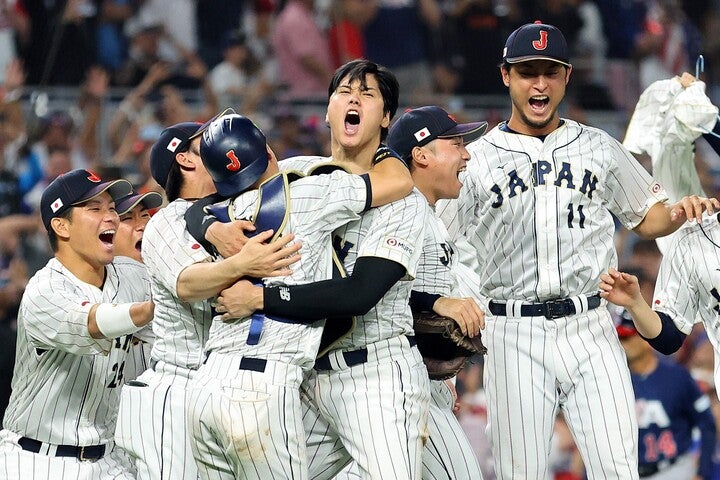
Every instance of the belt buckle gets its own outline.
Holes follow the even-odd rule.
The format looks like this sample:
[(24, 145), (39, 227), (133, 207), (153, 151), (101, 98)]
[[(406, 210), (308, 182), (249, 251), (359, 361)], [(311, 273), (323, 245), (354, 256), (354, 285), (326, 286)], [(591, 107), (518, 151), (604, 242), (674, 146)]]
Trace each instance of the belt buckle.
[(542, 303), (542, 307), (543, 315), (548, 319), (553, 319), (562, 317), (567, 315), (567, 309), (566, 305), (565, 300), (550, 300)]
[(80, 461), (92, 461), (92, 459), (88, 458), (85, 457), (85, 448), (86, 447), (82, 446), (78, 448), (80, 448), (78, 457)]

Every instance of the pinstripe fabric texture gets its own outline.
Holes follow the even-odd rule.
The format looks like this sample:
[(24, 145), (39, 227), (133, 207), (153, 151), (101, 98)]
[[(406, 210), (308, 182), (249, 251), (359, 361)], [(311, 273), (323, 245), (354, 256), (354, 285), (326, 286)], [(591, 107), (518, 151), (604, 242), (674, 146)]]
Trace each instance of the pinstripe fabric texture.
[[(24, 436), (54, 445), (97, 445), (111, 443), (115, 427), (120, 390), (124, 380), (124, 363), (131, 344), (131, 335), (115, 339), (92, 339), (87, 328), (87, 317), (92, 304), (137, 302), (149, 299), (149, 287), (145, 270), (137, 261), (119, 257), (105, 267), (107, 277), (101, 289), (79, 280), (56, 259), (51, 259), (29, 282), (22, 300), (18, 320), (18, 344), (10, 404), (5, 415), (0, 446), (0, 470), (19, 468), (23, 476), (5, 478), (28, 478), (25, 473), (36, 468), (53, 472), (50, 478), (72, 478), (59, 476), (51, 465), (67, 464), (69, 473), (84, 471), (83, 475), (93, 475), (88, 470), (73, 465), (81, 462), (73, 459), (60, 459), (18, 450), (17, 438)], [(98, 476), (93, 478), (116, 478), (109, 476)], [(44, 478), (41, 472), (37, 478)]]
[[(705, 235), (698, 224), (688, 224), (676, 233), (675, 243), (671, 244), (662, 259), (654, 294), (653, 309), (667, 314), (673, 319), (677, 327), (686, 334), (690, 333), (694, 324), (702, 322), (716, 353), (720, 351), (720, 254), (720, 226), (716, 215), (704, 217), (702, 224)], [(716, 383), (720, 380), (720, 365), (716, 358), (714, 375)]]
[[(311, 369), (318, 352), (324, 321), (307, 324), (287, 323), (265, 319), (258, 345), (247, 344), (250, 322), (243, 319), (233, 322), (223, 322), (217, 317), (213, 323), (206, 347), (208, 360), (198, 371), (190, 390), (187, 405), (193, 452), (203, 479), (308, 479), (308, 471), (300, 396), (300, 388), (303, 372)], [(365, 207), (369, 191), (364, 180), (358, 176), (337, 171), (327, 175), (304, 177), (291, 183), (288, 221), (285, 231), (294, 233), (303, 246), (301, 260), (292, 266), (293, 273), (289, 277), (266, 279), (266, 283), (287, 285), (308, 283), (332, 278), (332, 231), (350, 221), (357, 219)], [(258, 191), (249, 191), (233, 200), (235, 219), (250, 219), (257, 210)], [(240, 369), (241, 359), (248, 357), (263, 360), (262, 371)]]
[[(452, 234), (458, 235), (461, 251), (469, 245), (474, 257), (465, 256), (466, 265), (477, 272), (475, 297), (485, 309), (489, 300), (506, 302), (508, 316), (495, 316), (486, 310), (486, 328), (483, 338), (488, 348), (484, 379), (488, 400), (489, 432), (498, 478), (545, 478), (553, 423), (558, 407), (562, 409), (582, 455), (590, 478), (637, 478), (637, 432), (631, 383), (625, 359), (604, 302), (599, 308), (588, 311), (585, 296), (597, 293), (600, 274), (616, 264), (613, 213), (626, 228), (635, 228), (654, 204), (665, 200), (665, 191), (619, 143), (602, 131), (566, 119), (560, 127), (543, 139), (503, 131), (502, 125), (467, 147), (472, 156), (458, 201), (438, 203), (438, 211)], [(553, 319), (519, 316), (520, 304), (572, 297), (579, 314)]]
[(151, 360), (157, 363), (154, 369), (147, 370), (137, 378), (137, 382), (123, 387), (117, 427), (115, 434), (117, 445), (125, 451), (135, 464), (140, 479), (158, 479), (165, 480), (197, 478), (198, 474), (190, 447), (185, 408), (187, 383), (203, 360), (202, 350), (209, 333), (212, 316), (210, 301), (184, 302), (178, 298), (176, 288), (178, 278), (183, 269), (197, 262), (210, 261), (211, 257), (190, 235), (185, 228), (184, 213), (192, 203), (179, 199), (169, 204), (154, 215), (146, 227), (143, 240), (142, 256), (149, 274), (155, 309), (152, 327), (156, 337), (150, 353)]

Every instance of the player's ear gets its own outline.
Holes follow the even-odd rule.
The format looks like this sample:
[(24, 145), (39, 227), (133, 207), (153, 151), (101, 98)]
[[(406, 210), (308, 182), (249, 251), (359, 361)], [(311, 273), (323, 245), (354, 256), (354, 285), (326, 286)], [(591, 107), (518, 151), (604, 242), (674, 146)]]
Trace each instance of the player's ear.
[(506, 87), (509, 87), (510, 82), (509, 77), (509, 69), (507, 68), (503, 65), (501, 65), (500, 68), (502, 78), (503, 82)]
[(55, 217), (51, 219), (50, 226), (55, 234), (58, 238), (65, 239), (69, 238), (69, 224), (70, 220), (68, 218), (60, 217)]
[(411, 153), (413, 162), (420, 167), (426, 167), (429, 163), (428, 158), (423, 147), (415, 146)]
[(570, 75), (572, 70), (572, 66), (568, 67), (566, 67), (566, 71), (565, 84), (567, 85), (569, 81)]
[(386, 112), (381, 122), (381, 127), (384, 128), (388, 128), (390, 123), (390, 113), (388, 112)]

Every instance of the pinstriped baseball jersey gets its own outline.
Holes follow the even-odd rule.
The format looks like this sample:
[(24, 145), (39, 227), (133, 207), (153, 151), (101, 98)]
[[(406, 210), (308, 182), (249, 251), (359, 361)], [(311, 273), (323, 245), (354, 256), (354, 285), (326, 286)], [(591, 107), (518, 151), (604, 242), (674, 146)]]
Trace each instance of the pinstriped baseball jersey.
[(467, 147), (471, 155), (457, 205), (438, 202), (438, 210), (450, 231), (459, 230), (477, 250), (481, 288), (480, 294), (490, 298), (535, 301), (568, 297), (596, 291), (599, 275), (618, 262), (613, 238), (614, 226), (611, 211), (629, 230), (638, 225), (651, 206), (666, 199), (665, 191), (620, 144), (603, 131), (565, 119), (563, 124), (544, 139), (503, 131), (499, 126)]
[(417, 273), (413, 286), (414, 290), (435, 294), (447, 297), (458, 296), (458, 283), (456, 278), (457, 258), (456, 247), (450, 239), (444, 224), (437, 218), (434, 207), (426, 203), (425, 213), (426, 217), (425, 222), (426, 227), (424, 240), (417, 269)]
[[(331, 174), (305, 177), (290, 183), (290, 195), (289, 216), (286, 231), (294, 233), (303, 246), (301, 260), (292, 266), (293, 273), (289, 276), (266, 279), (265, 284), (294, 285), (332, 278), (332, 248), (330, 233), (338, 227), (358, 218), (366, 205), (368, 191), (365, 181), (359, 176), (337, 171)], [(246, 355), (307, 367), (311, 367), (316, 357), (324, 322), (320, 321), (309, 325), (265, 321), (260, 342), (256, 345), (247, 345), (250, 322), (244, 321), (228, 323), (217, 320), (212, 325), (206, 348), (207, 352), (234, 353), (241, 351)], [(251, 219), (257, 208), (258, 190), (253, 190), (234, 199), (235, 219)]]
[(184, 213), (192, 203), (182, 199), (178, 199), (156, 213), (147, 224), (143, 238), (142, 257), (149, 271), (153, 298), (156, 305), (152, 325), (156, 338), (151, 353), (151, 359), (186, 368), (197, 369), (203, 360), (202, 351), (204, 343), (207, 339), (212, 317), (210, 301), (182, 302), (178, 299), (176, 287), (179, 275), (187, 267), (195, 263), (212, 260), (212, 258), (185, 229)]
[(10, 403), (5, 415), (3, 425), (5, 429), (44, 442), (69, 445), (93, 445), (105, 443), (113, 438), (125, 358), (131, 342), (131, 335), (115, 339), (95, 339), (90, 336), (87, 325), (89, 311), (93, 304), (138, 302), (149, 300), (149, 287), (146, 273), (142, 265), (121, 256), (105, 267), (106, 277), (101, 289), (80, 280), (55, 259), (51, 259), (29, 282), (22, 300), (18, 318), (18, 347)]
[[(352, 273), (356, 258), (364, 256), (379, 257), (394, 261), (404, 266), (407, 271), (406, 276), (390, 288), (381, 301), (365, 315), (356, 317), (356, 326), (352, 333), (337, 343), (334, 348), (345, 349), (365, 345), (404, 334), (413, 334), (412, 317), (408, 301), (422, 248), (421, 242), (424, 237), (426, 198), (415, 188), (409, 195), (398, 201), (369, 210), (359, 220), (351, 222), (335, 231), (333, 235), (333, 245), (347, 272)], [(279, 164), (282, 169), (291, 169), (305, 172), (314, 164), (325, 162), (328, 158), (306, 156), (283, 160)]]
[[(686, 334), (689, 334), (694, 323), (702, 322), (715, 351), (720, 352), (720, 249), (711, 243), (697, 224), (685, 224), (688, 225), (677, 232), (675, 241), (666, 252), (661, 263), (654, 294), (653, 309), (667, 314), (673, 319), (677, 327)], [(702, 223), (704, 231), (712, 241), (720, 246), (720, 227), (717, 216), (705, 216)], [(716, 357), (715, 366), (715, 383), (720, 385), (720, 365)]]

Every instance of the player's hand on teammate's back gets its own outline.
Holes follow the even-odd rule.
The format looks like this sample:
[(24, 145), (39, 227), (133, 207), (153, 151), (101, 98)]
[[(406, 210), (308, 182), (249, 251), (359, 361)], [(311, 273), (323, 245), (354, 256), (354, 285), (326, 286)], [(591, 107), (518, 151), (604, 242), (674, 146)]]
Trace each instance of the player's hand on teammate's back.
[(627, 273), (621, 272), (611, 267), (608, 272), (600, 275), (601, 281), (599, 285), (601, 297), (616, 305), (627, 308), (644, 301), (641, 295), (639, 281), (637, 277)]
[(673, 206), (671, 210), (671, 219), (674, 221), (686, 219), (690, 221), (694, 220), (699, 222), (701, 221), (703, 212), (707, 211), (710, 216), (720, 209), (720, 200), (713, 198), (700, 197), (696, 195), (690, 195), (684, 197)]
[(227, 223), (215, 222), (207, 229), (206, 238), (225, 259), (239, 252), (247, 242), (248, 238), (245, 233), (255, 231), (255, 226), (251, 221), (238, 220)]
[(283, 276), (290, 275), (293, 271), (288, 267), (300, 259), (298, 252), (302, 246), (300, 242), (292, 243), (296, 237), (292, 233), (286, 234), (269, 243), (264, 243), (272, 238), (274, 231), (268, 230), (258, 234), (247, 241), (240, 252), (231, 257), (238, 262), (238, 266), (243, 275), (256, 278)]
[(462, 298), (440, 297), (433, 306), (433, 311), (439, 315), (451, 318), (459, 325), (463, 334), (472, 337), (476, 336), (485, 326), (485, 315), (473, 298)]
[(237, 319), (246, 318), (256, 311), (263, 308), (263, 291), (262, 287), (257, 286), (246, 280), (240, 280), (220, 293), (216, 300), (215, 306), (216, 312), (222, 314), (221, 321), (229, 321)]

